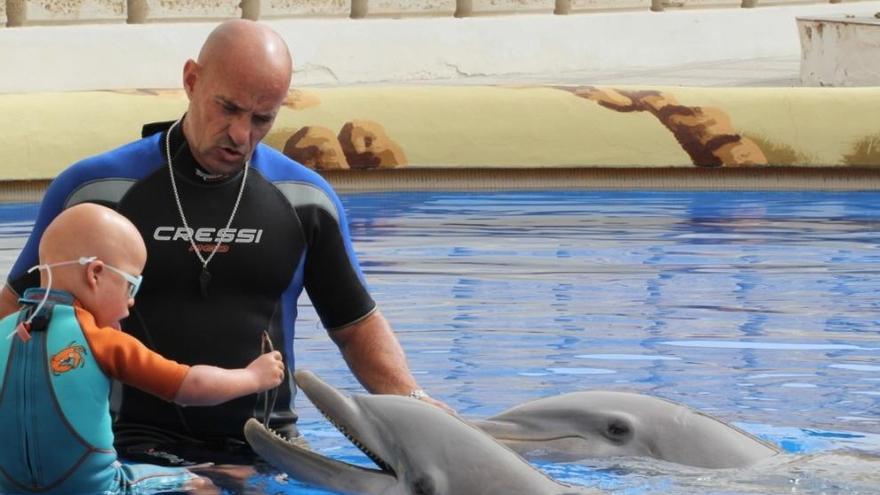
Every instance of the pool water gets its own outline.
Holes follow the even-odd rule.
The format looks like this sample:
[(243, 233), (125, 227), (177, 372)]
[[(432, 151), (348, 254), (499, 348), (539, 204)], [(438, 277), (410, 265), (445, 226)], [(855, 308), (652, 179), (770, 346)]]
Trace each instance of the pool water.
[[(644, 459), (623, 458), (536, 465), (558, 480), (622, 494), (665, 493), (740, 494), (744, 493), (837, 494), (880, 493), (880, 276), (880, 194), (800, 192), (551, 192), (357, 194), (343, 197), (358, 255), (375, 299), (393, 325), (422, 386), (467, 417), (482, 418), (533, 398), (586, 389), (629, 390), (671, 399), (719, 417), (780, 446), (788, 453), (751, 469), (708, 471)], [(347, 392), (362, 393), (304, 298), (296, 342), (297, 362)], [(300, 396), (301, 429), (313, 448), (329, 456), (365, 465), (372, 464)], [(33, 220), (33, 206), (18, 205), (1, 208), (0, 261), (8, 268)], [(327, 494), (271, 474), (253, 480), (254, 493)]]

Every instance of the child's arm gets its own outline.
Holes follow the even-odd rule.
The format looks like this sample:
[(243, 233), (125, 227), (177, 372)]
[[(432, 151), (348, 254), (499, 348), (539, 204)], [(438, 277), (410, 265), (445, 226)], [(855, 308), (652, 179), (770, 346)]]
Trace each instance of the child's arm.
[(205, 365), (196, 365), (191, 367), (187, 373), (173, 401), (181, 405), (202, 406), (212, 406), (246, 395), (263, 391), (274, 387), (280, 384), (284, 376), (284, 366), (280, 352), (274, 351), (261, 355), (245, 368), (237, 369), (227, 369)]

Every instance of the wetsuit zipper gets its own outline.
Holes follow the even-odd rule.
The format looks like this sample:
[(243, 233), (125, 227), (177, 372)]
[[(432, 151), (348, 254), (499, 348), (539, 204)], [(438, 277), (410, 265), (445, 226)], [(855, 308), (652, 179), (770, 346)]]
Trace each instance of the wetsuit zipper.
[(33, 424), (32, 412), (34, 411), (34, 407), (30, 402), (32, 399), (28, 392), (34, 386), (31, 367), (32, 355), (35, 349), (38, 349), (39, 343), (37, 338), (33, 338), (31, 342), (21, 342), (17, 343), (23, 351), (22, 353), (23, 357), (22, 369), (23, 371), (21, 389), (21, 404), (23, 405), (22, 418), (25, 460), (32, 488), (37, 489), (38, 483), (36, 471), (33, 465), (33, 445), (28, 432), (39, 426)]

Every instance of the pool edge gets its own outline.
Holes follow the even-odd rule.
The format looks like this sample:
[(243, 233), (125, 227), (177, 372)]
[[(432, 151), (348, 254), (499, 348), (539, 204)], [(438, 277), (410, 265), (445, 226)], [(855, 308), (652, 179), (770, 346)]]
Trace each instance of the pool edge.
[[(652, 190), (749, 190), (784, 191), (801, 190), (834, 191), (880, 191), (880, 167), (842, 167), (838, 166), (818, 167), (761, 166), (736, 168), (636, 167), (485, 168), (415, 168), (325, 171), (319, 172), (340, 193), (398, 191), (482, 191), (505, 190)], [(40, 201), (51, 179), (0, 181), (0, 203)]]

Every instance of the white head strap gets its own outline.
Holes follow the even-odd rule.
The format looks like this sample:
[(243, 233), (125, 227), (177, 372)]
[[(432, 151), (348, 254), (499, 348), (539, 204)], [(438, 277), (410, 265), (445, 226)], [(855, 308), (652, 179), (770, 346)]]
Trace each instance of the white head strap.
[[(28, 269), (26, 273), (31, 273), (35, 270), (46, 270), (47, 276), (47, 284), (42, 298), (35, 308), (26, 320), (20, 325), (29, 326), (48, 300), (49, 294), (51, 290), (52, 280), (52, 272), (51, 268), (61, 266), (76, 264), (82, 265), (86, 265), (98, 259), (96, 256), (89, 256), (87, 257), (81, 257), (76, 260), (65, 261), (49, 264), (42, 264), (36, 265)], [(18, 327), (5, 338), (9, 339), (18, 332)]]

